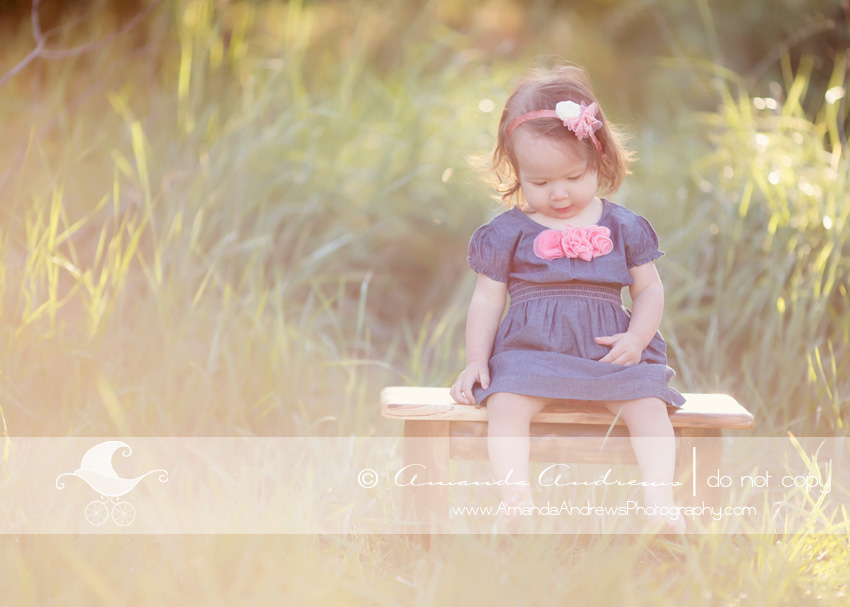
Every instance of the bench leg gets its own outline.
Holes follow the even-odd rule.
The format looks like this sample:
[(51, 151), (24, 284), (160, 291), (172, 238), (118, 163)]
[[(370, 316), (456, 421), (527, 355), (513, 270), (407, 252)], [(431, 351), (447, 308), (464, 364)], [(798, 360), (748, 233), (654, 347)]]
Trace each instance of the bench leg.
[[(677, 504), (698, 507), (704, 506), (719, 509), (722, 505), (721, 488), (709, 486), (708, 478), (722, 472), (722, 431), (718, 429), (682, 428), (680, 446), (677, 452), (676, 479), (684, 484), (678, 488)], [(701, 518), (702, 522), (707, 525), (713, 520), (710, 513), (705, 513)], [(694, 470), (694, 458), (696, 462), (696, 470)]]
[[(429, 482), (449, 482), (450, 440), (450, 421), (418, 421), (406, 420), (404, 426), (403, 463), (405, 470), (399, 482), (405, 482), (402, 493), (404, 522), (402, 532), (411, 538), (422, 541), (426, 547), (430, 547), (430, 534), (440, 530), (440, 521), (448, 516), (448, 485), (428, 485), (423, 483)], [(416, 486), (410, 481), (415, 474)]]

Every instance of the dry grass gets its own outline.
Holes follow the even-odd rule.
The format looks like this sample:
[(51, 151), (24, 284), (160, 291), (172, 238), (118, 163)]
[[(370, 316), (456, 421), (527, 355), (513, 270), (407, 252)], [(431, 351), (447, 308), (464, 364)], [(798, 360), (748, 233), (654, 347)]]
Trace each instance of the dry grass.
[[(377, 390), (388, 383), (449, 384), (463, 359), (463, 323), (471, 282), (464, 260), (468, 235), (495, 209), (466, 158), (489, 147), (498, 112), (483, 111), (489, 98), (497, 108), (531, 56), (567, 38), (562, 54), (587, 58), (591, 73), (616, 74), (608, 45), (603, 48), (578, 15), (553, 20), (534, 47), (521, 10), (470, 10), (464, 31), (447, 26), (462, 10), (445, 1), (414, 9), (405, 4), (254, 3), (166, 2), (131, 36), (81, 58), (35, 63), (4, 86), (0, 167), (0, 337), (0, 412), (6, 436), (393, 435), (399, 429), (377, 417)], [(637, 134), (643, 164), (618, 200), (653, 219), (668, 255), (659, 264), (668, 295), (663, 332), (681, 391), (729, 391), (756, 413), (761, 434), (846, 434), (848, 339), (847, 149), (837, 125), (846, 120), (846, 103), (805, 102), (809, 80), (805, 63), (770, 92), (750, 92), (734, 75), (689, 64), (695, 78), (718, 91), (716, 107), (698, 124), (674, 91), (668, 96), (675, 132), (649, 126)], [(182, 600), (204, 604), (437, 604), (481, 597), (497, 604), (532, 603), (738, 605), (844, 604), (848, 563), (846, 536), (838, 534), (695, 536), (685, 543), (639, 537), (448, 537), (427, 554), (396, 536), (7, 536), (0, 543), (0, 579), (7, 604), (150, 604)], [(110, 22), (91, 19), (55, 37), (57, 47), (73, 46), (110, 30)], [(5, 64), (32, 47), (27, 28), (0, 41)], [(838, 60), (830, 87), (846, 87), (844, 65)], [(628, 114), (627, 95), (612, 97), (613, 114)], [(515, 34), (524, 46), (508, 49), (497, 42)]]

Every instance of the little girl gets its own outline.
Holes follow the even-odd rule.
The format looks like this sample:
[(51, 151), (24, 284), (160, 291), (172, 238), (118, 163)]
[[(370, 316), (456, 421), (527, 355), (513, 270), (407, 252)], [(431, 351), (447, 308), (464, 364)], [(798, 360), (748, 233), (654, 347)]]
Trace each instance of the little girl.
[[(495, 478), (512, 481), (500, 486), (506, 506), (534, 506), (528, 480), (529, 421), (549, 403), (559, 399), (597, 402), (625, 421), (642, 475), (645, 505), (675, 513), (672, 489), (676, 445), (667, 407), (680, 407), (686, 399), (667, 384), (676, 374), (667, 364), (666, 345), (658, 330), (663, 312), (663, 288), (653, 261), (662, 256), (655, 231), (645, 218), (596, 194), (617, 191), (632, 159), (618, 130), (605, 119), (583, 70), (572, 66), (536, 71), (520, 84), (508, 100), (501, 117), (493, 164), (502, 197), (509, 208), (472, 234), (468, 263), (479, 274), (466, 321), (467, 364), (450, 390), (456, 402), (488, 406), (488, 450)], [(684, 519), (673, 514), (664, 521), (669, 530), (683, 531)], [(634, 305), (631, 312), (622, 305), (621, 289), (627, 285)], [(511, 307), (502, 319), (508, 293)]]

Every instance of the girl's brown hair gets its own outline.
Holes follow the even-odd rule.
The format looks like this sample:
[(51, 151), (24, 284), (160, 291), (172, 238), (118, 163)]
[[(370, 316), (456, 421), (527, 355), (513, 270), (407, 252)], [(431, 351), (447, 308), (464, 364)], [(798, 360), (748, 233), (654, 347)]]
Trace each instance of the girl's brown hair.
[[(554, 109), (558, 102), (567, 100), (588, 105), (596, 101), (589, 78), (583, 69), (573, 66), (561, 66), (550, 69), (540, 67), (533, 70), (528, 77), (522, 80), (505, 104), (498, 131), (498, 139), (491, 166), (496, 178), (496, 187), (503, 201), (511, 207), (518, 203), (521, 198), (518, 162), (506, 130), (514, 119), (526, 113), (544, 109)], [(521, 124), (512, 132), (511, 137), (520, 129), (555, 140), (568, 146), (586, 160), (588, 170), (596, 171), (600, 192), (607, 193), (617, 191), (635, 155), (624, 146), (627, 138), (618, 128), (607, 121), (600, 106), (597, 118), (603, 125), (594, 133), (603, 148), (601, 157), (590, 137), (580, 140), (556, 118), (545, 118), (529, 120)]]

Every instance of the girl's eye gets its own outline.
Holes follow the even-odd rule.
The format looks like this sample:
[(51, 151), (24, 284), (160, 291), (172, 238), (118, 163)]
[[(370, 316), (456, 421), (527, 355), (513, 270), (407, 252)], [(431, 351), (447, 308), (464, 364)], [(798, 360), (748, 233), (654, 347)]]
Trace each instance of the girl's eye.
[(546, 185), (547, 182), (543, 181), (545, 182), (531, 182), (536, 186), (542, 186)]

